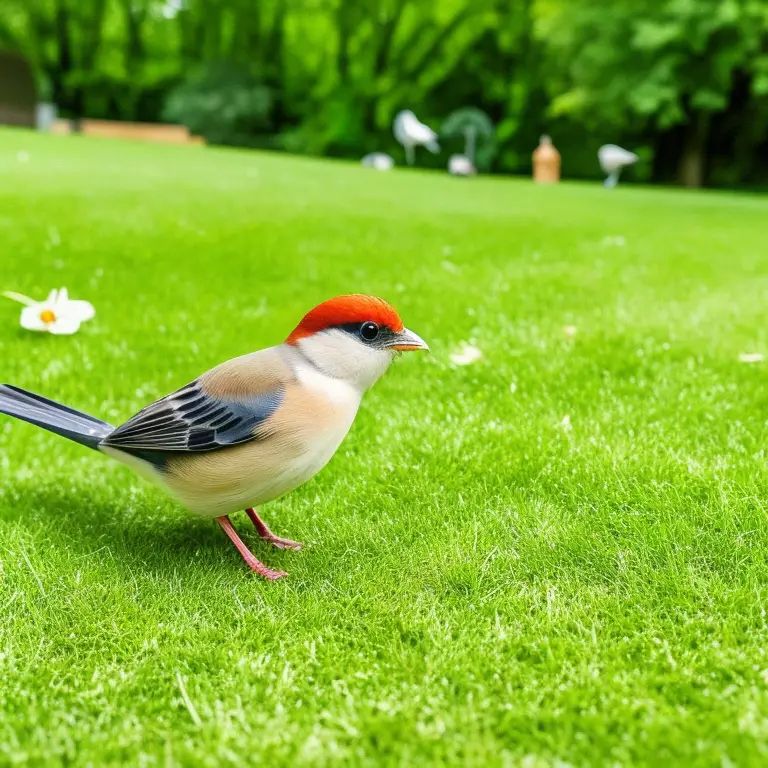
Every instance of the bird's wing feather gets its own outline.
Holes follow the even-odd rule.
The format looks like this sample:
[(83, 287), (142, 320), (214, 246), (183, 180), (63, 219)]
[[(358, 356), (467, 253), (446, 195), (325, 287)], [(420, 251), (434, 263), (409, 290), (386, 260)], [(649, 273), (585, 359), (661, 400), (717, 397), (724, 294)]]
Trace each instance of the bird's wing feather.
[(286, 383), (292, 379), (291, 371), (274, 350), (265, 350), (221, 365), (179, 390), (149, 405), (110, 434), (103, 445), (126, 451), (154, 451), (169, 453), (205, 452), (246, 442), (266, 436), (265, 423), (279, 407), (284, 397)]
[(229, 399), (212, 396), (202, 388), (200, 380), (196, 381), (145, 408), (117, 429), (104, 441), (104, 445), (128, 451), (134, 450), (171, 452), (208, 451), (249, 441), (258, 437), (259, 426), (276, 410), (282, 399), (281, 389), (247, 398)]

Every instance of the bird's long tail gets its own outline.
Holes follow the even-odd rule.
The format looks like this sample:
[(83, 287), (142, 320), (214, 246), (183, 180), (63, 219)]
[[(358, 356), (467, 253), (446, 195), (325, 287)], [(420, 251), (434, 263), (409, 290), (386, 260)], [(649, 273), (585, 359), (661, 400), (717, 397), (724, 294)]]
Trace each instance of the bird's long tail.
[(439, 145), (437, 141), (434, 139), (424, 145), (430, 152), (434, 154), (440, 151)]
[(10, 385), (0, 385), (0, 412), (33, 424), (93, 449), (97, 448), (101, 441), (113, 431), (114, 427), (103, 421), (38, 395)]

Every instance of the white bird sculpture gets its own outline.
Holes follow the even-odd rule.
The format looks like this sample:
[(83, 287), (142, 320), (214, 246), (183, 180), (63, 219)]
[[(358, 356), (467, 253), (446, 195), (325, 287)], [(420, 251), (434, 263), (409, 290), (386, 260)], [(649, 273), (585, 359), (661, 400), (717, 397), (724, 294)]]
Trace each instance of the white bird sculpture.
[(373, 152), (365, 155), (361, 160), (361, 164), (365, 167), (372, 168), (379, 171), (386, 171), (391, 170), (394, 165), (394, 160), (390, 155), (379, 152)]
[(414, 146), (425, 146), (431, 153), (436, 153), (440, 150), (437, 141), (437, 134), (430, 128), (419, 121), (411, 110), (403, 110), (396, 115), (393, 125), (393, 132), (398, 142), (404, 147), (408, 164), (413, 166), (414, 158)]
[(609, 144), (601, 147), (598, 151), (598, 157), (602, 170), (608, 175), (603, 185), (607, 188), (613, 188), (617, 185), (621, 171), (624, 167), (635, 163), (639, 159), (637, 155), (616, 145)]

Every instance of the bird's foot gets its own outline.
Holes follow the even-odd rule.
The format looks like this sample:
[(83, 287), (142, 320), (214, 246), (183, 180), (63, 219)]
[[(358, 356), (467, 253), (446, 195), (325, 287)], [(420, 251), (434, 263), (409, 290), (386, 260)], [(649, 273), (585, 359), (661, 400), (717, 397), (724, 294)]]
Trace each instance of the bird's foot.
[(238, 551), (245, 562), (253, 572), (258, 574), (269, 581), (274, 581), (288, 576), (287, 572), (270, 569), (257, 559), (253, 555), (248, 549), (239, 537), (231, 522), (227, 516), (219, 516), (216, 521), (228, 536)]
[(303, 545), (302, 543), (285, 538), (279, 537), (270, 532), (267, 536), (261, 535), (260, 538), (264, 541), (270, 543), (277, 548), (282, 550), (289, 549), (294, 551), (298, 551), (302, 549)]
[(280, 537), (274, 534), (264, 522), (253, 508), (248, 508), (246, 513), (253, 523), (261, 539), (271, 544), (279, 549), (289, 549), (294, 551), (298, 551), (302, 549), (303, 543)]
[(270, 581), (275, 581), (288, 576), (287, 572), (278, 570), (274, 570), (267, 567), (259, 561), (254, 559), (254, 562), (247, 562), (252, 571), (257, 574)]

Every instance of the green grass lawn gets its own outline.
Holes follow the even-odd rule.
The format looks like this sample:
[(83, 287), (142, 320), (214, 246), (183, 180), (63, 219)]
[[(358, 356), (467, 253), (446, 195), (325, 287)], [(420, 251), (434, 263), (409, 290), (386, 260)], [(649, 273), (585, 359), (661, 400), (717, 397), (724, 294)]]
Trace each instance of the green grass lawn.
[[(360, 291), (385, 296), (432, 346), (432, 356), (405, 356), (368, 395), (349, 438), (326, 470), (304, 487), (261, 510), (275, 532), (306, 542), (302, 553), (278, 552), (259, 542), (244, 514), (234, 521), (257, 556), (291, 576), (273, 584), (252, 577), (215, 523), (196, 519), (119, 464), (22, 423), (0, 418), (0, 764), (316, 766), (357, 765), (765, 765), (768, 758), (768, 529), (766, 502), (767, 363), (740, 363), (740, 353), (768, 353), (768, 200), (755, 197), (569, 183), (542, 189), (525, 180), (465, 179), (401, 170), (383, 175), (346, 164), (223, 150), (126, 144), (0, 132), (0, 288), (41, 297), (59, 285), (96, 304), (97, 317), (73, 337), (40, 336), (18, 328), (19, 305), (0, 299), (0, 380), (30, 388), (115, 423), (224, 359), (281, 341), (310, 306), (337, 293)], [(480, 348), (483, 359), (457, 367), (449, 357), (465, 341)]]

